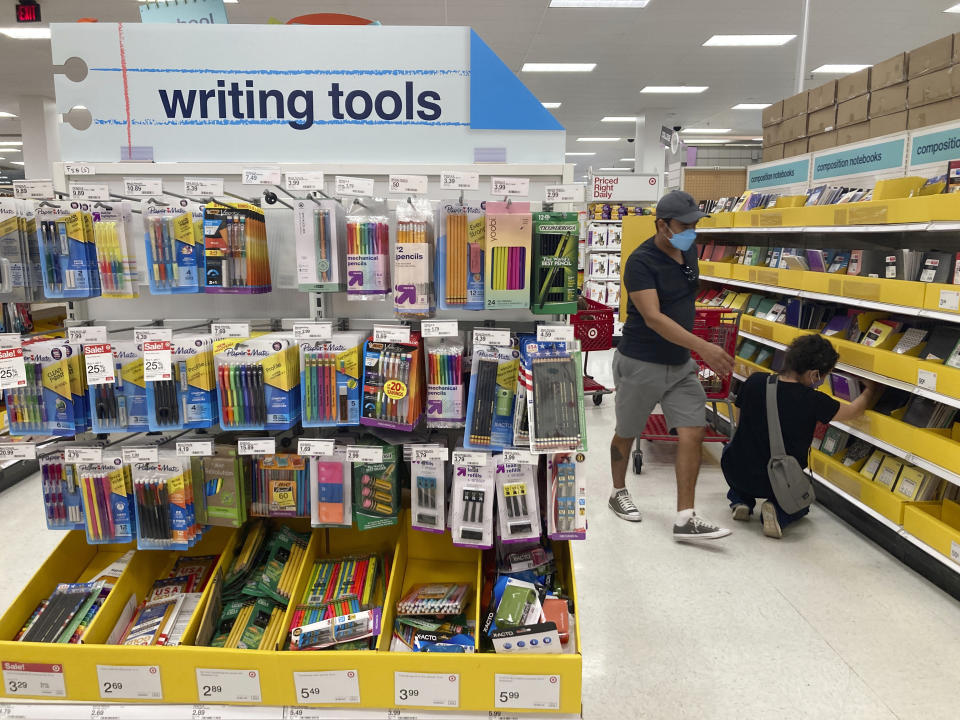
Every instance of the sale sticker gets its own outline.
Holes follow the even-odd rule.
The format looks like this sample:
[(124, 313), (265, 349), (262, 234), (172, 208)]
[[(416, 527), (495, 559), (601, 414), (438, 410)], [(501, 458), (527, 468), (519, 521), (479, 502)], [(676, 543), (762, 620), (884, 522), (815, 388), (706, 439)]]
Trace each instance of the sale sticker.
[(98, 683), (101, 698), (106, 700), (125, 699), (145, 699), (162, 700), (163, 696), (161, 683), (160, 668), (154, 665), (142, 666), (97, 665)]
[(496, 674), (494, 694), (495, 707), (511, 709), (550, 710), (558, 710), (560, 706), (560, 677), (555, 675), (518, 675)]
[(338, 670), (336, 671), (301, 672), (294, 672), (295, 689), (298, 703), (305, 704), (356, 704), (360, 702), (358, 670)]
[(27, 385), (27, 376), (22, 347), (7, 348), (0, 350), (0, 389), (22, 387)]
[(196, 668), (197, 690), (199, 699), (210, 703), (227, 702), (242, 702), (261, 703), (260, 677), (258, 670), (216, 669)]
[(418, 706), (459, 707), (459, 686), (460, 674), (396, 672), (395, 674), (395, 705), (400, 706)]
[(407, 386), (404, 382), (394, 379), (390, 379), (384, 385), (384, 393), (390, 400), (400, 400), (406, 397), (408, 390)]
[(66, 697), (63, 669), (61, 664), (25, 663), (2, 661), (2, 668), (4, 689), (8, 695), (55, 697)]
[(144, 380), (151, 382), (171, 380), (172, 345), (170, 341), (148, 341), (143, 343), (143, 356)]

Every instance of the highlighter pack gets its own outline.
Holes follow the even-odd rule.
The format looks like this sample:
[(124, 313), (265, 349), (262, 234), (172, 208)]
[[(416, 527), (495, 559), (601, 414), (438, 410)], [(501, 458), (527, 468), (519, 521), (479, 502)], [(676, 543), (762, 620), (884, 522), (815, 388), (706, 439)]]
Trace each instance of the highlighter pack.
[(131, 204), (127, 201), (122, 201), (107, 205), (99, 203), (94, 204), (92, 214), (94, 236), (102, 296), (110, 298), (139, 298), (138, 275), (135, 257), (132, 253), (133, 248), (132, 215)]
[(143, 215), (148, 283), (152, 294), (182, 294), (202, 292), (203, 253), (203, 238), (201, 228), (195, 216), (199, 211), (199, 206), (193, 205), (197, 213), (191, 211), (191, 204), (181, 205), (149, 203), (143, 203)]
[(89, 213), (71, 207), (74, 203), (64, 201), (55, 203), (44, 201), (36, 206), (36, 230), (39, 243), (44, 289), (47, 298), (90, 298), (99, 296), (101, 292), (92, 219)]
[(362, 333), (335, 332), (330, 341), (302, 341), (299, 346), (301, 375), (300, 384), (301, 391), (302, 423), (304, 427), (358, 425), (360, 421), (360, 394), (361, 370), (360, 359), (365, 337)]
[(484, 251), (486, 231), (485, 214), (482, 208), (447, 202), (442, 205), (440, 215), (436, 282), (439, 308), (447, 309), (484, 310)]
[(345, 212), (341, 204), (333, 200), (321, 200), (310, 198), (294, 202), (294, 227), (297, 258), (298, 289), (305, 292), (342, 292), (346, 286), (346, 260), (343, 242), (347, 232)]
[(215, 341), (214, 346), (220, 424), (225, 430), (283, 430), (291, 428), (300, 418), (299, 359), (298, 347), (290, 335), (276, 333), (243, 340), (233, 339)]
[(209, 427), (217, 423), (216, 379), (213, 358), (213, 342), (210, 335), (201, 334), (173, 337), (171, 351), (171, 379), (146, 382), (149, 428), (153, 431), (169, 429), (196, 429)]
[(210, 202), (204, 209), (203, 231), (204, 239), (204, 285), (206, 293), (257, 294), (271, 292), (271, 273), (264, 215), (262, 209), (247, 203), (228, 205)]

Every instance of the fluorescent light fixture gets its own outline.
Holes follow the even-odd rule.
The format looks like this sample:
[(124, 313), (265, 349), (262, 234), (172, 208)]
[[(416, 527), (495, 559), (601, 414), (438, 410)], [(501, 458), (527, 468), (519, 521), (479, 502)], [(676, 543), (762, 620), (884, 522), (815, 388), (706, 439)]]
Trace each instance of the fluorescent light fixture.
[(565, 155), (568, 156), (592, 156), (596, 155), (596, 152), (566, 152)]
[(595, 68), (597, 63), (524, 63), (521, 69), (522, 72), (592, 72)]
[(698, 134), (722, 134), (731, 132), (731, 128), (719, 128), (715, 129), (707, 128), (685, 128), (680, 131), (681, 133)]
[(619, 137), (581, 137), (576, 139), (579, 142), (617, 142), (622, 139)]
[(0, 111), (0, 118), (16, 118), (17, 116), (15, 114), (3, 111)]
[(9, 154), (12, 153), (21, 153), (21, 150), (19, 148), (7, 147), (3, 147), (1, 151)]
[(770, 103), (740, 103), (730, 108), (736, 110), (762, 110), (770, 106)]
[(49, 27), (1, 27), (0, 33), (14, 39), (49, 39), (51, 35)]
[(547, 109), (555, 109), (561, 107), (562, 102), (541, 102), (542, 106)]
[(786, 35), (767, 35), (757, 34), (755, 35), (714, 35), (702, 44), (706, 47), (760, 47), (783, 46), (792, 40), (797, 36), (792, 34)]
[(639, 92), (643, 94), (696, 94), (701, 93), (707, 90), (709, 86), (646, 86)]
[(958, 4), (948, 8), (943, 11), (945, 13), (960, 13), (960, 4)]
[(11, 161), (11, 165), (12, 164), (20, 166), (24, 166), (25, 164), (24, 162), (20, 161)]
[(731, 140), (715, 138), (690, 138), (683, 141), (689, 145), (714, 144), (727, 144)]
[(582, 8), (644, 8), (649, 4), (650, 0), (551, 0), (550, 7), (565, 8), (577, 7)]
[(23, 141), (0, 141), (0, 146), (21, 146), (23, 145)]
[(870, 65), (862, 64), (825, 64), (811, 71), (812, 73), (821, 74), (845, 74), (854, 73), (870, 67)]
[(636, 123), (637, 117), (635, 116), (606, 116), (601, 119), (601, 122), (627, 122)]
[(622, 158), (618, 161), (623, 162), (628, 162), (632, 163), (635, 162), (635, 158), (629, 157), (631, 158)]
[(755, 137), (750, 139), (753, 141), (762, 141), (763, 139), (763, 137)]
[(615, 167), (602, 167), (598, 169), (601, 171), (631, 171), (633, 168)]

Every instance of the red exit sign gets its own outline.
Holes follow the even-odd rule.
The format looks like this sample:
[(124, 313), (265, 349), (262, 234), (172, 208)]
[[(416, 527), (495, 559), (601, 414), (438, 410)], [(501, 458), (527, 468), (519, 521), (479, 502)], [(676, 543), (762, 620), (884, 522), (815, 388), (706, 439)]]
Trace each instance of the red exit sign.
[(16, 17), (18, 23), (41, 22), (41, 10), (39, 5), (34, 2), (19, 2), (16, 7)]

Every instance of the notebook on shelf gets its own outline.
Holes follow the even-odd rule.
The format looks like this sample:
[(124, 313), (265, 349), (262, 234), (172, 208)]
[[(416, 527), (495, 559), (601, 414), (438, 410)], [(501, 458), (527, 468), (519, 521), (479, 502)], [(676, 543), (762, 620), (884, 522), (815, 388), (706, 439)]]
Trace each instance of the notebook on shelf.
[(922, 359), (943, 362), (953, 353), (960, 341), (960, 327), (952, 325), (935, 326), (921, 355)]
[(831, 391), (836, 398), (851, 402), (860, 396), (861, 390), (859, 379), (855, 376), (843, 372), (833, 371), (829, 376)]
[(909, 328), (903, 334), (894, 347), (893, 352), (903, 355), (912, 356), (916, 356), (920, 354), (929, 331), (921, 328)]
[(923, 254), (921, 266), (916, 279), (921, 282), (928, 283), (949, 283), (951, 276), (951, 266), (952, 254), (944, 252), (927, 252)]

